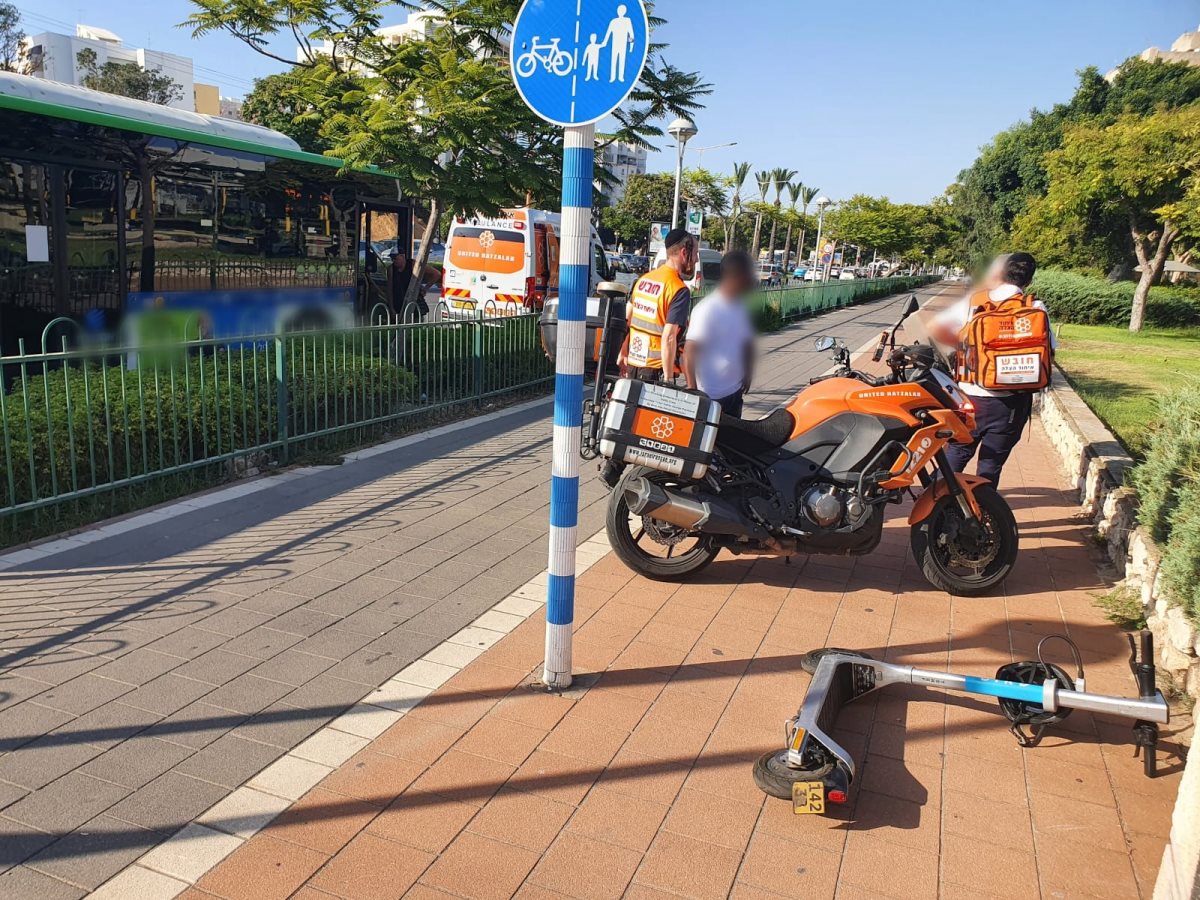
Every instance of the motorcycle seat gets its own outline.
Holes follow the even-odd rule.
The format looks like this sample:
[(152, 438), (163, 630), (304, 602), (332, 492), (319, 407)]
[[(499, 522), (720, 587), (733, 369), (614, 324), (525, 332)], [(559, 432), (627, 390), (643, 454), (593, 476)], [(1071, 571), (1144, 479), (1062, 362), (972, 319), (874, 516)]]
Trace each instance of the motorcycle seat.
[(754, 454), (781, 447), (790, 439), (795, 423), (792, 415), (786, 407), (779, 407), (764, 417), (757, 419), (743, 419), (722, 414), (720, 420), (717, 438), (717, 445), (748, 454)]

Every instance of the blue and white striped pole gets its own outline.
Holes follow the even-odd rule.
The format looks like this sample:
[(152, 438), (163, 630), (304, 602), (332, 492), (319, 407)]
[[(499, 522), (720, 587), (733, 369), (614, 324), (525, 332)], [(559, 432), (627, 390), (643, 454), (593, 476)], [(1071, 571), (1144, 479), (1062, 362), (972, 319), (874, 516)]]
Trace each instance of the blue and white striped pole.
[(574, 618), (575, 573), (579, 487), (579, 457), (582, 417), (586, 304), (589, 286), (591, 210), (592, 201), (595, 128), (590, 125), (565, 127), (560, 251), (559, 290), (550, 512), (546, 639), (543, 683), (552, 688), (568, 688), (572, 682), (572, 634)]

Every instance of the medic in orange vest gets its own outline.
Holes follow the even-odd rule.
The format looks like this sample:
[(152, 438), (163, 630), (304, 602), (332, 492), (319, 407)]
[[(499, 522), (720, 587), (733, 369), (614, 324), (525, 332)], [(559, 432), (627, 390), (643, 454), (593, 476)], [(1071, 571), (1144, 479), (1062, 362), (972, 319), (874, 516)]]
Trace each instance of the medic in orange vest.
[(695, 237), (682, 229), (673, 229), (665, 237), (666, 263), (644, 275), (634, 283), (627, 306), (629, 331), (618, 358), (622, 373), (647, 381), (671, 381), (683, 370), (679, 356), (690, 312), (691, 296), (685, 281), (694, 277), (698, 254), (698, 245)]

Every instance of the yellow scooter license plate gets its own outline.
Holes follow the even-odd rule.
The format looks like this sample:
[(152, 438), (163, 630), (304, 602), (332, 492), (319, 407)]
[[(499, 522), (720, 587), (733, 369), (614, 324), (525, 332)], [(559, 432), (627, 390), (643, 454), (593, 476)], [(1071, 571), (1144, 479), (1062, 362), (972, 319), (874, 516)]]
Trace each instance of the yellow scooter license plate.
[(812, 814), (825, 814), (825, 784), (819, 781), (794, 782), (792, 792), (793, 810), (796, 815)]

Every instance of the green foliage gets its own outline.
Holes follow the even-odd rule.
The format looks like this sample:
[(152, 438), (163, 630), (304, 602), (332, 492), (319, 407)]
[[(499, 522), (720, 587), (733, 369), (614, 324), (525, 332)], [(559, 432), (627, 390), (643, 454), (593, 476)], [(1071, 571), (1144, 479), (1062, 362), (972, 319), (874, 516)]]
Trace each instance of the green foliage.
[(76, 63), (84, 73), (80, 83), (87, 88), (167, 106), (183, 97), (183, 88), (168, 75), (163, 74), (160, 69), (145, 69), (134, 63), (121, 63), (107, 60), (103, 65), (98, 65), (98, 57), (94, 50), (86, 48), (76, 53)]
[[(674, 196), (674, 176), (670, 172), (632, 175), (627, 181), (624, 196), (615, 205), (600, 210), (600, 220), (602, 225), (613, 230), (619, 240), (629, 247), (639, 247), (647, 244), (651, 223), (672, 221), (671, 206)], [(684, 171), (681, 186), (681, 209), (685, 209), (689, 203), (702, 208), (710, 215), (723, 216), (728, 207), (725, 181), (707, 170), (698, 169)]]
[[(163, 355), (133, 370), (114, 363), (55, 370), (18, 379), (5, 394), (6, 441), (0, 457), (14, 481), (1, 487), (6, 507), (50, 494), (88, 488), (271, 444), (278, 439), (274, 363), (265, 352), (223, 351), (182, 359)], [(317, 368), (314, 340), (297, 338), (284, 350), (292, 363), (288, 381), (289, 435), (360, 421), (366, 409), (395, 412), (414, 401), (415, 379), (411, 373), (379, 358), (337, 354)]]
[[(1109, 282), (1102, 278), (1069, 272), (1043, 269), (1037, 272), (1032, 287), (1033, 292), (1048, 306), (1053, 322), (1123, 326), (1128, 325), (1135, 286), (1132, 282)], [(1200, 327), (1200, 289), (1169, 286), (1151, 288), (1146, 311), (1146, 325), (1158, 328), (1179, 328)]]
[(1200, 621), (1200, 381), (1194, 381), (1180, 389), (1163, 396), (1144, 462), (1134, 470), (1133, 479), (1140, 498), (1139, 520), (1154, 536), (1162, 553), (1161, 575), (1168, 600), (1182, 606), (1194, 620)]
[[(1012, 248), (1014, 222), (1048, 192), (1047, 154), (1061, 147), (1069, 125), (1081, 125), (1101, 129), (1116, 122), (1123, 115), (1147, 116), (1159, 110), (1181, 109), (1200, 100), (1200, 70), (1181, 63), (1149, 62), (1134, 58), (1126, 61), (1110, 84), (1092, 67), (1079, 72), (1079, 83), (1072, 99), (1047, 111), (1033, 110), (1029, 118), (998, 134), (970, 167), (961, 173), (954, 191), (955, 207), (965, 226), (961, 234), (961, 252), (976, 268), (999, 252)], [(1053, 228), (1030, 233), (1030, 222), (1025, 223), (1020, 237), (1023, 242), (1035, 241), (1043, 255), (1058, 264), (1094, 266), (1105, 269), (1130, 260), (1130, 246), (1124, 232), (1127, 223), (1103, 216), (1099, 210), (1090, 210), (1088, 238), (1081, 223), (1059, 223), (1074, 233), (1057, 242)]]
[(270, 128), (290, 136), (307, 152), (324, 153), (332, 148), (330, 141), (321, 133), (323, 122), (318, 109), (305, 98), (305, 79), (294, 70), (255, 79), (253, 89), (245, 96), (242, 108), (243, 118), (247, 121)]
[(22, 44), (26, 36), (20, 26), (21, 12), (15, 5), (0, 1), (0, 71), (13, 72), (20, 74), (27, 74), (27, 66), (22, 59)]
[(1152, 425), (1157, 415), (1158, 399), (1163, 393), (1183, 387), (1192, 379), (1200, 378), (1200, 329), (1129, 331), (1125, 326), (1064, 324), (1056, 325), (1058, 336), (1057, 363), (1062, 367), (1074, 388), (1088, 405), (1106, 424), (1135, 458), (1141, 458), (1146, 452)]
[(1104, 612), (1107, 619), (1126, 631), (1137, 631), (1146, 628), (1145, 612), (1138, 592), (1128, 587), (1119, 587), (1108, 592), (1095, 596), (1095, 602)]

